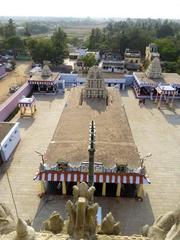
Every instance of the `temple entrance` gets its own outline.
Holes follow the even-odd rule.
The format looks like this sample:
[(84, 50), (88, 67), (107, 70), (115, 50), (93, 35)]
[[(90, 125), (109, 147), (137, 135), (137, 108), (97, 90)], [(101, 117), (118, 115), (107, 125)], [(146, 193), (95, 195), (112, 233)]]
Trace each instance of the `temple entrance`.
[(122, 184), (121, 187), (121, 192), (120, 196), (122, 197), (133, 198), (136, 196), (136, 184)]
[(94, 195), (97, 196), (102, 196), (102, 188), (103, 184), (101, 183), (94, 183), (94, 187), (96, 188), (95, 193)]
[(113, 183), (107, 183), (106, 186), (106, 196), (112, 197), (116, 197), (117, 184)]
[(66, 182), (66, 187), (67, 195), (72, 195), (73, 191), (73, 186), (78, 184), (75, 182)]
[(62, 194), (62, 182), (59, 182), (50, 181), (46, 182), (46, 191), (48, 194), (57, 195)]

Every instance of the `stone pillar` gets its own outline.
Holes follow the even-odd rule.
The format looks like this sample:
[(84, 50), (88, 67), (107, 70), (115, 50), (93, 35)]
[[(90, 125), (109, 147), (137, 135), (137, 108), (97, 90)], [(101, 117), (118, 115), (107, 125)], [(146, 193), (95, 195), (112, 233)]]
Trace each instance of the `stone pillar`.
[(174, 106), (173, 105), (174, 99), (176, 93), (174, 91), (172, 99), (170, 103), (170, 107)]
[(117, 186), (116, 193), (116, 197), (120, 197), (121, 189), (121, 183), (118, 183)]
[(158, 104), (158, 109), (160, 109), (161, 102), (163, 94), (164, 93), (161, 93)]
[(23, 113), (22, 106), (20, 106), (20, 114), (22, 117)]
[(45, 194), (45, 185), (44, 181), (41, 180), (40, 183), (40, 190), (41, 194)]
[(66, 187), (66, 182), (64, 180), (62, 183), (62, 194), (65, 195), (67, 194)]
[(143, 188), (143, 184), (139, 184), (137, 188), (137, 200), (143, 201), (144, 192)]
[(106, 196), (106, 184), (107, 183), (103, 182), (102, 191), (102, 196)]
[(122, 88), (122, 90), (125, 90), (125, 83), (123, 83)]
[(151, 90), (150, 95), (150, 100), (153, 101), (153, 92)]
[(157, 103), (158, 97), (158, 91), (156, 94), (155, 103)]

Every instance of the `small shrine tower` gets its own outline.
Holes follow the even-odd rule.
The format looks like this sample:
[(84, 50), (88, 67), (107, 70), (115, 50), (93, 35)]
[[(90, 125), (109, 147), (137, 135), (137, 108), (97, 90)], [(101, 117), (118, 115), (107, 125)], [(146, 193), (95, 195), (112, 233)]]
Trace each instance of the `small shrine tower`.
[(90, 68), (88, 73), (87, 80), (85, 87), (83, 90), (83, 97), (86, 98), (104, 98), (104, 100), (107, 96), (107, 90), (105, 86), (105, 83), (103, 78), (101, 69), (96, 66), (94, 66)]
[(160, 59), (157, 57), (153, 59), (148, 68), (146, 72), (146, 76), (151, 79), (161, 79), (162, 77), (162, 71), (160, 63)]

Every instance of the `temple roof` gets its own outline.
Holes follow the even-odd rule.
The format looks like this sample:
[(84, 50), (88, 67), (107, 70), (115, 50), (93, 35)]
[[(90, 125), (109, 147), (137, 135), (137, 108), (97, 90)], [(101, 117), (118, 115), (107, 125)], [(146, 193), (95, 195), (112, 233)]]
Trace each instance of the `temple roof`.
[(46, 162), (50, 165), (54, 165), (57, 161), (61, 161), (77, 163), (81, 162), (88, 161), (88, 137), (89, 123), (92, 119), (95, 121), (97, 134), (95, 160), (97, 162), (102, 162), (107, 167), (112, 167), (116, 164), (128, 164), (129, 167), (139, 167), (139, 162), (140, 158), (135, 144), (133, 138), (122, 103), (119, 93), (114, 89), (108, 88), (108, 94), (112, 99), (112, 103), (107, 108), (105, 101), (102, 99), (88, 99), (80, 106), (79, 101), (82, 88), (78, 87), (71, 90), (71, 93), (67, 105), (62, 114), (51, 142), (45, 155)]

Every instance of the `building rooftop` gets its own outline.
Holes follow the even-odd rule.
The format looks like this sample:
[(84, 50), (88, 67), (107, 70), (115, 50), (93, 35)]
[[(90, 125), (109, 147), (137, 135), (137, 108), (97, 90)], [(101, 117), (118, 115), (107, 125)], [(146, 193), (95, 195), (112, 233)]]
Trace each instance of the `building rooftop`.
[(153, 84), (159, 83), (162, 82), (160, 83), (171, 84), (180, 84), (180, 75), (179, 75), (176, 73), (161, 73), (161, 78), (155, 79), (148, 78), (144, 72), (136, 72), (132, 74), (137, 78), (135, 79), (139, 79), (137, 80), (144, 83)]
[(140, 158), (132, 136), (131, 130), (122, 104), (121, 98), (117, 90), (109, 88), (107, 93), (112, 100), (109, 106), (106, 106), (104, 99), (88, 99), (80, 106), (80, 99), (82, 87), (72, 88), (70, 95), (69, 100), (62, 114), (51, 142), (48, 147), (45, 157), (45, 161), (52, 166), (58, 161), (72, 162), (77, 163), (88, 161), (88, 149), (89, 127), (90, 122), (94, 119), (96, 126), (96, 143), (95, 162), (102, 162), (107, 167), (111, 167), (116, 164), (128, 164), (129, 167), (138, 167)]
[(34, 74), (30, 79), (30, 81), (37, 81), (35, 82), (40, 81), (52, 81), (52, 82), (58, 79), (59, 79), (60, 75), (58, 72), (55, 72), (51, 74), (53, 75), (46, 77), (42, 77), (42, 72), (38, 72)]
[(0, 143), (2, 141), (14, 125), (14, 123), (4, 122), (0, 122)]

